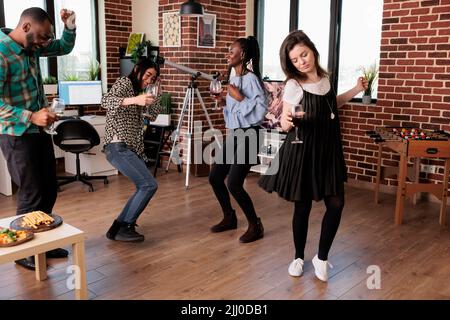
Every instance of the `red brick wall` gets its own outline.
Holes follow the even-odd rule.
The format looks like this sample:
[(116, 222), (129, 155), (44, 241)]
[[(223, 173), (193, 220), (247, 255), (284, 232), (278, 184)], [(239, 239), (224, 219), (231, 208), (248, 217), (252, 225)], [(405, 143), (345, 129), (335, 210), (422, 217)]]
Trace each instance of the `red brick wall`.
[(130, 33), (132, 32), (132, 0), (105, 0), (105, 13), (106, 35), (106, 42), (108, 89), (120, 75), (119, 47), (126, 47)]
[[(450, 132), (450, 0), (409, 1), (399, 0), (385, 0), (383, 15), (378, 100), (376, 105), (348, 104), (341, 112), (345, 156), (349, 171), (349, 178), (369, 182), (375, 182), (376, 168), (377, 146), (365, 136), (365, 130), (372, 130), (377, 126), (396, 126), (413, 125), (426, 129), (442, 129)], [(421, 173), (421, 179), (429, 181), (442, 181), (443, 162), (438, 160), (429, 161), (425, 159), (422, 163), (439, 165), (439, 174), (429, 174)], [(387, 166), (397, 165), (400, 156), (386, 151), (383, 155), (383, 164)], [(396, 185), (396, 181), (387, 179), (383, 184)]]
[[(226, 54), (229, 46), (234, 40), (240, 37), (245, 37), (246, 13), (246, 0), (208, 0), (198, 1), (204, 6), (204, 12), (216, 14), (216, 48), (197, 48), (197, 18), (181, 17), (181, 47), (163, 48), (163, 13), (179, 11), (181, 3), (186, 0), (159, 0), (159, 44), (162, 56), (168, 60), (208, 74), (218, 71), (224, 73), (226, 72)], [(168, 66), (163, 66), (161, 70), (162, 85), (163, 91), (172, 93), (173, 113), (174, 123), (177, 124), (180, 114), (187, 86), (190, 79), (190, 75)], [(222, 111), (212, 111), (213, 103), (209, 93), (209, 81), (199, 78), (198, 83), (200, 92), (214, 127), (224, 129), (224, 123)], [(206, 129), (208, 125), (197, 97), (195, 97), (194, 120), (203, 120), (203, 128)], [(183, 124), (187, 124), (187, 116), (185, 116)]]

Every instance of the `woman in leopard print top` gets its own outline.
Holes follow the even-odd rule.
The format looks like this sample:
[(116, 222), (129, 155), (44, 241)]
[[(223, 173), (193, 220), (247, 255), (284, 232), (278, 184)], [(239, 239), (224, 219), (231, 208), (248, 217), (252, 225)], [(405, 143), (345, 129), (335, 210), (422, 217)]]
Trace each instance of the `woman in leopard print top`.
[(159, 97), (155, 98), (151, 94), (141, 93), (149, 84), (157, 80), (159, 73), (159, 66), (150, 60), (144, 59), (136, 64), (129, 76), (119, 78), (114, 84), (110, 90), (102, 99), (102, 107), (107, 109), (106, 120), (106, 133), (104, 150), (108, 161), (124, 175), (131, 179), (136, 187), (136, 191), (130, 198), (127, 203), (106, 234), (108, 239), (123, 241), (144, 241), (144, 236), (135, 231), (136, 221), (145, 208), (157, 189), (157, 183), (145, 164), (146, 157), (144, 152), (143, 133), (143, 108), (149, 104), (150, 121), (154, 120), (160, 111)]

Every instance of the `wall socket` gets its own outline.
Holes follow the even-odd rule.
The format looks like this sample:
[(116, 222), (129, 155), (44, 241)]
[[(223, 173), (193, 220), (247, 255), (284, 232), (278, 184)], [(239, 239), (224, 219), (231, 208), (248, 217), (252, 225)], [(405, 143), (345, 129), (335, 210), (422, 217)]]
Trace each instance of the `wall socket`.
[(436, 171), (437, 167), (434, 165), (427, 165), (421, 164), (421, 172), (429, 173), (433, 174), (437, 172)]

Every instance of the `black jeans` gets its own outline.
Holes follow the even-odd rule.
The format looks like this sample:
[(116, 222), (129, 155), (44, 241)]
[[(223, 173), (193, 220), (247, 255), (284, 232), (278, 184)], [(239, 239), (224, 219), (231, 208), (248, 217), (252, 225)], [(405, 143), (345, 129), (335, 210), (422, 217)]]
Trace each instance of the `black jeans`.
[(25, 134), (21, 136), (0, 135), (0, 147), (7, 162), (9, 172), (14, 183), (18, 186), (17, 205), (17, 215), (39, 210), (43, 211), (47, 213), (51, 213), (57, 197), (56, 162), (55, 158), (52, 139), (50, 135), (43, 133), (37, 133), (35, 134)]
[[(209, 181), (224, 213), (229, 215), (233, 210), (229, 193), (233, 196), (243, 211), (249, 223), (256, 223), (257, 217), (251, 198), (243, 186), (245, 179), (249, 172), (252, 166), (257, 164), (257, 155), (259, 148), (259, 127), (251, 127), (240, 131), (234, 130), (233, 134), (229, 134), (220, 153), (216, 157), (216, 162), (213, 166), (209, 175)], [(241, 140), (237, 137), (243, 131), (248, 136)], [(227, 187), (224, 182), (227, 176)]]

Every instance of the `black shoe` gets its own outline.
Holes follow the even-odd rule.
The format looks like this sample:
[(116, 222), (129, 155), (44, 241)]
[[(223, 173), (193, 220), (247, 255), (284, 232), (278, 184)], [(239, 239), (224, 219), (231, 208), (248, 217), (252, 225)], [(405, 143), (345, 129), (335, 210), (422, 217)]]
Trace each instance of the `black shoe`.
[(15, 261), (15, 263), (27, 269), (31, 270), (35, 270), (35, 261), (34, 256), (32, 256), (18, 260)]
[(261, 238), (263, 238), (264, 233), (264, 229), (262, 224), (260, 218), (257, 218), (257, 222), (252, 224), (249, 224), (248, 230), (239, 239), (241, 243), (247, 243), (255, 241)]
[(237, 229), (237, 219), (234, 209), (232, 212), (224, 214), (224, 217), (222, 221), (215, 225), (210, 228), (211, 232), (216, 233), (223, 232), (228, 230)]
[(69, 252), (67, 250), (60, 248), (56, 248), (58, 249), (51, 250), (46, 252), (46, 258), (65, 258), (68, 256)]
[(135, 228), (136, 224), (134, 223), (124, 223), (120, 228), (114, 239), (118, 241), (131, 242), (140, 242), (144, 241), (145, 237), (137, 232), (136, 232)]
[(115, 240), (115, 237), (119, 230), (122, 225), (122, 223), (115, 219), (113, 223), (107, 232), (106, 235), (107, 238), (111, 240)]

